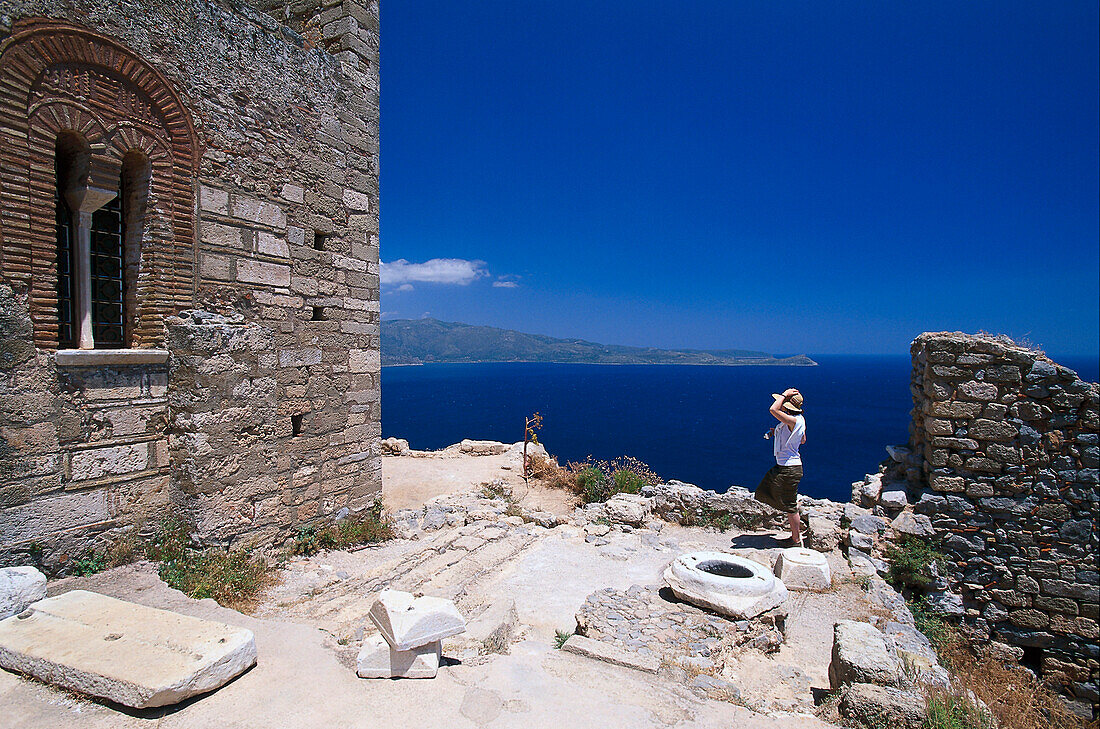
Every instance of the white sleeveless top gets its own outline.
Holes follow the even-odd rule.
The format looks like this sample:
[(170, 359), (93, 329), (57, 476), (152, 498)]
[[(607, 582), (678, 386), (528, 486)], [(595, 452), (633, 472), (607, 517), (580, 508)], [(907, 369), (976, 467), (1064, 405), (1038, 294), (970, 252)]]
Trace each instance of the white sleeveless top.
[(779, 423), (775, 429), (773, 441), (773, 452), (777, 465), (784, 466), (802, 465), (799, 448), (806, 431), (804, 415), (795, 416), (796, 423), (793, 430), (783, 422)]

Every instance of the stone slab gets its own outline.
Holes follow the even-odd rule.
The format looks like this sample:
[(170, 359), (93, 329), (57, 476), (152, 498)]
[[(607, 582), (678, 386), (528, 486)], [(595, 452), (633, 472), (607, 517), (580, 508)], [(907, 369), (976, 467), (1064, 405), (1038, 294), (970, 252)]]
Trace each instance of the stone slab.
[(433, 678), (437, 675), (441, 656), (441, 644), (439, 640), (407, 651), (399, 651), (392, 648), (383, 636), (379, 634), (365, 639), (357, 658), (357, 675), (363, 678)]
[(30, 605), (46, 597), (46, 576), (35, 568), (30, 566), (0, 568), (0, 620), (20, 613)]
[(399, 651), (405, 651), (464, 632), (466, 628), (465, 620), (451, 600), (426, 596), (414, 597), (411, 593), (394, 590), (383, 590), (370, 610), (369, 616), (392, 647)]
[(660, 663), (657, 657), (640, 654), (609, 643), (574, 634), (566, 641), (562, 647), (565, 651), (604, 662), (654, 674), (658, 672)]
[(60, 687), (139, 709), (170, 705), (220, 687), (256, 663), (256, 648), (253, 634), (249, 630), (122, 601), (95, 593), (76, 590), (34, 603), (29, 610), (0, 622), (0, 667), (31, 676)]

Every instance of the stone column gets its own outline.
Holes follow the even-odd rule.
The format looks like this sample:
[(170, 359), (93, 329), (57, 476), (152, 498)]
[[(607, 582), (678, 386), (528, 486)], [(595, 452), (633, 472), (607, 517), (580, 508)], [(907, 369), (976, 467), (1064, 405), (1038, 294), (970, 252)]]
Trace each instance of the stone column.
[(73, 226), (76, 233), (73, 255), (74, 279), (74, 301), (73, 322), (77, 330), (75, 338), (79, 349), (94, 349), (91, 303), (91, 243), (90, 238), (93, 213), (98, 210), (117, 196), (117, 192), (88, 186), (70, 188), (65, 194), (66, 201), (73, 212)]

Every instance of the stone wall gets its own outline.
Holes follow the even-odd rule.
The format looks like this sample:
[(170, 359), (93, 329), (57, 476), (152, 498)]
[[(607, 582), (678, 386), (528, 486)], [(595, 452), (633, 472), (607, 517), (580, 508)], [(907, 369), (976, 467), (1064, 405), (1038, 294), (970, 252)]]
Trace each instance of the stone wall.
[(1067, 686), (1076, 699), (1098, 703), (1098, 609), (1100, 590), (1097, 567), (1100, 490), (1098, 483), (1098, 384), (1082, 381), (1074, 372), (1006, 339), (953, 333), (925, 333), (912, 344), (914, 412), (911, 429), (912, 479), (923, 489), (914, 509), (930, 517), (941, 551), (948, 556), (950, 584), (962, 594), (966, 623), (978, 637), (1014, 646), (1022, 660), (1048, 678)]
[[(378, 236), (378, 6), (358, 0), (261, 8), (199, 0), (105, 3), (94, 0), (0, 0), (0, 112), (44, 136), (70, 127), (90, 138), (107, 171), (129, 147), (146, 151), (153, 163), (136, 290), (140, 302), (131, 358), (57, 354), (56, 255), (53, 240), (52, 146), (0, 139), (0, 425), (0, 564), (38, 560), (55, 569), (89, 546), (99, 546), (138, 526), (152, 527), (171, 504), (194, 517), (201, 541), (279, 544), (305, 522), (363, 508), (381, 491)], [(10, 87), (24, 84), (58, 112), (46, 120)]]

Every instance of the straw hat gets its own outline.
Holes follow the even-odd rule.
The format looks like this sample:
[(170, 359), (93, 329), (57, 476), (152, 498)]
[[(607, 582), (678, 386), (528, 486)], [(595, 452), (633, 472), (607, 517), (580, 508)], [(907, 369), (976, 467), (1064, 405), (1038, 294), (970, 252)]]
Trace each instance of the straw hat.
[[(802, 413), (803, 397), (800, 393), (796, 393), (786, 400), (782, 405), (782, 409), (789, 413), (797, 415)], [(782, 395), (773, 393), (772, 397), (777, 400), (782, 399)]]

